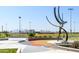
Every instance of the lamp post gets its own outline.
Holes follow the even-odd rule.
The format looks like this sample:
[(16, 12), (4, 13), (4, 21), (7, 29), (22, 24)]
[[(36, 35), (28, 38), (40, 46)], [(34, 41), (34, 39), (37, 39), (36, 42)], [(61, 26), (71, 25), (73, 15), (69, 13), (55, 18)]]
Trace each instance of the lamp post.
[(5, 24), (6, 28), (6, 32), (7, 30), (7, 24)]
[(70, 8), (68, 9), (70, 13), (70, 33), (72, 33), (72, 14), (73, 8)]
[(17, 17), (19, 18), (19, 33), (21, 33), (21, 16)]
[(3, 24), (2, 26), (2, 34), (3, 32)]
[(31, 21), (29, 21), (29, 30), (31, 30)]

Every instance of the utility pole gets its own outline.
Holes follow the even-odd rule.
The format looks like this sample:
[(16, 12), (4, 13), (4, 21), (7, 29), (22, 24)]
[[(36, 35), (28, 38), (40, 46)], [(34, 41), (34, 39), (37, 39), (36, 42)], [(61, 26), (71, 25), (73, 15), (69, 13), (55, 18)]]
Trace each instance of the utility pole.
[(70, 32), (72, 35), (72, 14), (73, 8), (70, 8), (68, 9), (70, 13)]
[(75, 24), (76, 24), (74, 19), (74, 34), (75, 32)]

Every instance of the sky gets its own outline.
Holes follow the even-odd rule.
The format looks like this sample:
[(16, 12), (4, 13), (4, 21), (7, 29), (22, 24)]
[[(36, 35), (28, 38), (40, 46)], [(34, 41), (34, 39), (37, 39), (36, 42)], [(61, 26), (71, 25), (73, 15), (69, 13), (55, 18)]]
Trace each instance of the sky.
[[(46, 31), (58, 31), (58, 28), (51, 25), (47, 22), (46, 17), (47, 15), (49, 19), (53, 24), (59, 25), (56, 20), (54, 16), (53, 9), (55, 6), (0, 6), (0, 31), (2, 31), (2, 27), (3, 25), (3, 30), (11, 31), (18, 30), (19, 30), (19, 20), (21, 20), (21, 30), (26, 30), (24, 29), (30, 30), (28, 29), (33, 29), (37, 31), (43, 30)], [(63, 20), (68, 22), (67, 23), (67, 24), (64, 25), (64, 28), (68, 31), (70, 31), (70, 11), (69, 12), (68, 8), (73, 8), (73, 10), (71, 12), (72, 12), (71, 17), (72, 15), (72, 31), (79, 32), (79, 27), (78, 29), (79, 25), (78, 26), (79, 22), (79, 6), (60, 6), (60, 13), (62, 14), (63, 12)], [(21, 19), (17, 18), (20, 16), (21, 16)]]

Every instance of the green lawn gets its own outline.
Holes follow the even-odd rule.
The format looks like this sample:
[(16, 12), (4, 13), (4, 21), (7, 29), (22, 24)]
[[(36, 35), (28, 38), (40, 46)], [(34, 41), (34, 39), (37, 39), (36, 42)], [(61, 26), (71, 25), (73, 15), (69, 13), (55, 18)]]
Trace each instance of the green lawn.
[(14, 33), (10, 33), (10, 37), (14, 37), (25, 38), (29, 36), (26, 34), (22, 34)]
[[(17, 38), (15, 37), (20, 38), (27, 38), (28, 36), (28, 34), (23, 34), (13, 33), (9, 33), (10, 36), (9, 37), (12, 37)], [(58, 37), (58, 33), (53, 33), (55, 34), (36, 34), (35, 37)], [(79, 33), (74, 33), (70, 34), (69, 32), (68, 37), (69, 35), (69, 40), (79, 40)], [(61, 34), (61, 37), (64, 37), (65, 34)], [(4, 37), (4, 34), (2, 38), (8, 38), (8, 37)]]
[(72, 37), (67, 39), (71, 40), (74, 40), (79, 41), (79, 37)]
[(0, 53), (16, 53), (17, 49), (17, 48), (8, 49), (10, 48), (6, 49), (0, 49)]

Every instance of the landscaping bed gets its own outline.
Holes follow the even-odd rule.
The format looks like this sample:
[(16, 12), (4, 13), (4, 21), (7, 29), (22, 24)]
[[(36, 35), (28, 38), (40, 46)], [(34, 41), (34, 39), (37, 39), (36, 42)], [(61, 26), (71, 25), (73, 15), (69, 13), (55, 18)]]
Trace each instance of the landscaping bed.
[(64, 40), (61, 38), (57, 39), (59, 38), (28, 38), (29, 41), (40, 40)]
[(0, 41), (7, 40), (9, 39), (7, 38), (0, 38)]
[(0, 53), (16, 53), (17, 52), (17, 48), (8, 49), (10, 48), (6, 49), (0, 49)]

